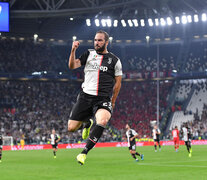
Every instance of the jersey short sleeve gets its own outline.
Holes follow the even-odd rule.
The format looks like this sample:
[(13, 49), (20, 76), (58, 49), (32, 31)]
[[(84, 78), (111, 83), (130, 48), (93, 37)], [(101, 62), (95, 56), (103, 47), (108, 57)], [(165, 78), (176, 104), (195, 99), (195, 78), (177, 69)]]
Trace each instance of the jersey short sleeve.
[(117, 63), (116, 61), (115, 70), (115, 76), (122, 76), (123, 75), (122, 70), (122, 65), (120, 59), (118, 59)]
[(136, 131), (132, 129), (132, 134), (133, 136), (137, 135), (137, 132)]
[(85, 65), (88, 57), (89, 55), (89, 51), (87, 51), (83, 53), (78, 59), (80, 59), (81, 63), (81, 65)]

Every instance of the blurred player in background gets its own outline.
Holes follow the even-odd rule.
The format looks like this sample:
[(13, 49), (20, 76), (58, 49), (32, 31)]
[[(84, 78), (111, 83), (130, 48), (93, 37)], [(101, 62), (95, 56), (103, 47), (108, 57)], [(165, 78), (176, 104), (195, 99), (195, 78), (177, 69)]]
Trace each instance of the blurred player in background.
[(136, 158), (136, 154), (138, 156), (140, 156), (141, 160), (144, 160), (144, 155), (137, 152), (136, 151), (136, 143), (135, 139), (138, 137), (138, 133), (134, 130), (130, 128), (129, 124), (126, 124), (126, 131), (127, 129), (126, 133), (128, 144), (129, 149), (130, 153), (135, 160), (138, 161), (139, 161), (137, 157)]
[(3, 145), (3, 137), (1, 133), (0, 135), (0, 164), (2, 161), (1, 162), (2, 157)]
[(179, 131), (177, 126), (175, 126), (175, 127), (172, 131), (172, 135), (174, 143), (175, 151), (178, 152), (179, 146)]
[(113, 54), (108, 52), (107, 48), (109, 41), (109, 35), (105, 31), (100, 30), (96, 34), (94, 38), (94, 49), (90, 49), (84, 53), (78, 58), (75, 57), (76, 50), (79, 46), (79, 42), (75, 41), (73, 42), (68, 64), (70, 69), (75, 69), (84, 66), (84, 81), (82, 84), (82, 89), (78, 96), (76, 104), (73, 106), (68, 123), (68, 131), (73, 132), (79, 129), (85, 121), (85, 128), (88, 129), (90, 128), (92, 123), (89, 119), (95, 116), (96, 124), (93, 129), (93, 130), (89, 136), (89, 131), (83, 131), (83, 139), (87, 139), (86, 145), (81, 153), (77, 156), (77, 160), (82, 166), (85, 162), (88, 153), (96, 144), (102, 135), (105, 128), (107, 124), (111, 117), (112, 111), (115, 106), (115, 103), (121, 87), (122, 74), (122, 67), (120, 59)]
[(50, 136), (52, 138), (48, 139), (52, 142), (51, 143), (53, 150), (54, 158), (56, 158), (56, 154), (58, 149), (58, 143), (60, 140), (60, 136), (57, 134), (56, 133), (54, 129), (53, 128), (52, 133)]
[(24, 150), (25, 140), (24, 141), (25, 138), (23, 133), (20, 140), (21, 150)]
[(160, 136), (161, 131), (160, 130), (157, 126), (158, 125), (155, 125), (152, 131), (152, 135), (154, 140), (154, 144), (155, 152), (157, 152), (157, 145), (159, 145), (159, 151), (161, 151)]
[(185, 142), (186, 147), (189, 154), (189, 157), (193, 156), (192, 155), (191, 140), (192, 133), (190, 128), (188, 127), (187, 123), (182, 127), (182, 131), (183, 139)]

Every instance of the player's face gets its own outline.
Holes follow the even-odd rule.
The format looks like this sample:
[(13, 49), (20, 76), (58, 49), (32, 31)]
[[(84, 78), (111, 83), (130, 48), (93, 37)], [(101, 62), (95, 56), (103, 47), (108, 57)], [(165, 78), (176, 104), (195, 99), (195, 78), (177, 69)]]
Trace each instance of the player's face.
[(55, 130), (52, 130), (52, 134), (55, 134)]
[(102, 52), (106, 49), (108, 42), (105, 41), (105, 35), (102, 33), (98, 33), (95, 35), (94, 42), (94, 48), (96, 51), (101, 53)]
[(129, 127), (128, 123), (126, 126), (126, 129), (130, 128)]

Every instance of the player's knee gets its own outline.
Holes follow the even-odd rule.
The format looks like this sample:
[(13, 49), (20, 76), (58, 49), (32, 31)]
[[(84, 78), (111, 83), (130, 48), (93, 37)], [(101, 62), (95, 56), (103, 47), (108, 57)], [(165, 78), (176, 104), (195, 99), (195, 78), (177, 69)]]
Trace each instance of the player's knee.
[(76, 130), (76, 128), (72, 126), (69, 125), (68, 127), (68, 131), (71, 132), (75, 132)]
[(101, 119), (96, 123), (101, 125), (103, 126), (106, 126), (108, 122), (108, 119)]

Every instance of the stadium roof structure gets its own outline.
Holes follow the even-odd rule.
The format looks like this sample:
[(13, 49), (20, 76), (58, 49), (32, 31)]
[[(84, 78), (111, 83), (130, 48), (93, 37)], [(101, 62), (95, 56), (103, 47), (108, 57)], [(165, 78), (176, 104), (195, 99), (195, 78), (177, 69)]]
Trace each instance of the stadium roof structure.
[[(59, 38), (68, 38), (81, 33), (83, 35), (81, 38), (90, 39), (93, 37), (88, 34), (94, 34), (94, 32), (103, 27), (95, 27), (94, 22), (95, 19), (100, 19), (105, 18), (119, 21), (119, 28), (117, 31), (113, 26), (109, 27), (106, 27), (106, 30), (115, 35), (122, 31), (121, 38), (126, 34), (135, 34), (138, 32), (145, 37), (147, 32), (149, 35), (147, 27), (140, 30), (135, 29), (131, 30), (121, 29), (121, 20), (137, 19), (139, 20), (143, 19), (147, 22), (149, 18), (153, 19), (158, 18), (175, 18), (176, 16), (189, 15), (200, 14), (206, 11), (207, 7), (207, 0), (141, 0), (10, 0), (10, 34), (6, 35), (26, 35), (31, 36), (36, 33), (42, 37)], [(86, 23), (86, 19), (90, 19), (92, 26), (87, 28)], [(124, 39), (131, 38), (130, 36), (129, 36)], [(170, 30), (174, 32), (176, 30)], [(139, 23), (139, 28), (141, 27)], [(155, 25), (154, 19), (153, 21)]]
[(115, 18), (153, 18), (163, 16), (175, 16), (179, 15), (183, 13), (197, 13), (206, 10), (207, 6), (207, 0), (143, 0), (83, 0), (35, 0), (31, 1), (25, 0), (10, 0), (11, 16), (13, 18), (29, 18), (64, 17), (71, 16), (75, 18), (90, 18), (96, 16), (109, 16)]

